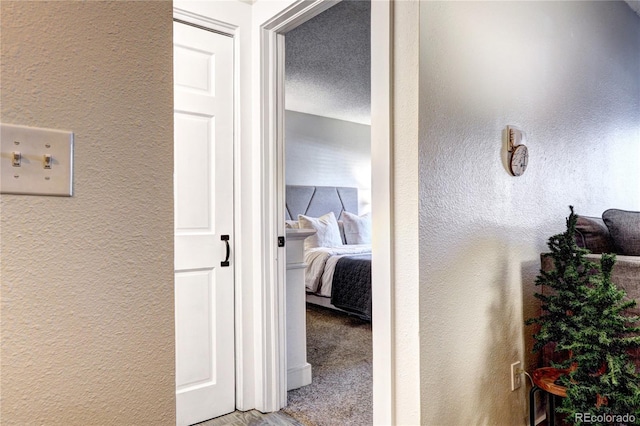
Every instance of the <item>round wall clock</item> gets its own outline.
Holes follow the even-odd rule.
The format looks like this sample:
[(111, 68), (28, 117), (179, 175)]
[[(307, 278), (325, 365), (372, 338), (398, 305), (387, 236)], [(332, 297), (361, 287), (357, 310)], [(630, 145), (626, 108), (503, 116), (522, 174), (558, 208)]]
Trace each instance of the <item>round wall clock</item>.
[(528, 161), (528, 148), (524, 145), (517, 145), (513, 147), (509, 164), (512, 175), (517, 176), (521, 176), (525, 171), (527, 167)]

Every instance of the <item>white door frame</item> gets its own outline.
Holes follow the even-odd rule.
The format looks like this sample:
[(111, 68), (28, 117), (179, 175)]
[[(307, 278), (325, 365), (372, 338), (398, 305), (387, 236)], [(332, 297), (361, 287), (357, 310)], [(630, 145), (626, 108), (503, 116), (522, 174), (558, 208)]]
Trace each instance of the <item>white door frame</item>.
[[(241, 116), (240, 87), (241, 81), (239, 28), (235, 25), (177, 7), (173, 7), (173, 19), (187, 23), (231, 37), (234, 44), (233, 76), (234, 80), (233, 97), (234, 106), (233, 119), (233, 168), (234, 186), (233, 190), (234, 202), (234, 212), (241, 211), (241, 159)], [(242, 241), (242, 222), (236, 219), (233, 226), (234, 238), (236, 242), (232, 265), (234, 269), (235, 280), (234, 285), (234, 304), (236, 337), (235, 342), (235, 357), (236, 407), (243, 407), (246, 394), (254, 390), (243, 388), (244, 380), (243, 360), (244, 355), (242, 334), (248, 331), (243, 328), (242, 277), (243, 251), (238, 249), (238, 241)]]
[[(262, 274), (264, 281), (262, 304), (262, 333), (264, 346), (261, 356), (263, 407), (264, 411), (275, 411), (286, 405), (286, 373), (285, 292), (284, 274), (285, 268), (284, 248), (278, 248), (275, 242), (278, 235), (283, 235), (284, 199), (284, 143), (283, 139), (284, 93), (284, 51), (283, 34), (337, 3), (337, 0), (300, 0), (269, 20), (260, 27), (260, 90), (261, 104), (260, 127), (261, 153), (261, 213), (264, 220)], [(395, 386), (394, 367), (394, 307), (392, 272), (393, 259), (392, 206), (392, 68), (392, 0), (371, 1), (372, 48), (371, 57), (371, 112), (372, 176), (373, 257), (372, 261), (373, 329), (373, 424), (393, 424)]]

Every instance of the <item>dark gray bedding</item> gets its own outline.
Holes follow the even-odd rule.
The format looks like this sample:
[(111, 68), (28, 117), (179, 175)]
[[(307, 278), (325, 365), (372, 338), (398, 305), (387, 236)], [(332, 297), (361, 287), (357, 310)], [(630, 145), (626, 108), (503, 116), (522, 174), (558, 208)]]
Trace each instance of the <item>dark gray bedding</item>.
[(335, 306), (346, 311), (351, 312), (366, 320), (370, 321), (372, 309), (371, 296), (371, 254), (347, 256), (340, 259), (336, 264), (332, 285), (331, 299), (331, 303)]

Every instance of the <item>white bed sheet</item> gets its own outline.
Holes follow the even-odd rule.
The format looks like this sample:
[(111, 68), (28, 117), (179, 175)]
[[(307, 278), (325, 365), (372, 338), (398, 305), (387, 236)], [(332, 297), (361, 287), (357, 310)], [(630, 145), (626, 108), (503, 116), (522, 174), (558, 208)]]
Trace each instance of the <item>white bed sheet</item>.
[(325, 297), (331, 297), (332, 282), (336, 264), (341, 257), (351, 255), (371, 253), (371, 244), (362, 244), (360, 245), (346, 245), (338, 247), (323, 247), (313, 248), (305, 251), (304, 261), (307, 265), (305, 272), (305, 284), (307, 292), (315, 293)]

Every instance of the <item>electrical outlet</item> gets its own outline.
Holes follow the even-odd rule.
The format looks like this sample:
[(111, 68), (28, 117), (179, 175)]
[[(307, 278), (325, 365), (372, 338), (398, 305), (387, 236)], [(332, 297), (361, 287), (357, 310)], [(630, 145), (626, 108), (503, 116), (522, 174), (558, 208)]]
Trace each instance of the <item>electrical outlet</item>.
[(511, 364), (511, 390), (513, 391), (521, 387), (521, 378), (522, 374), (521, 367), (521, 363), (522, 362), (518, 361)]

